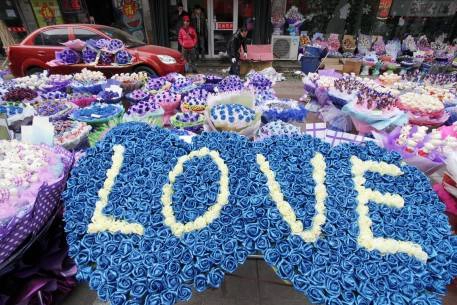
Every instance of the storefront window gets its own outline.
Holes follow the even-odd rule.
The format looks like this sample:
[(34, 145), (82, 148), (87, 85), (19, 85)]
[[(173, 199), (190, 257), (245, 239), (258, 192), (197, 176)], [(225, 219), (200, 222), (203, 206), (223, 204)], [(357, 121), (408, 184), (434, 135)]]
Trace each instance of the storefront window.
[(238, 28), (245, 27), (248, 29), (248, 37), (247, 35), (248, 42), (251, 42), (252, 40), (254, 28), (254, 12), (253, 1), (245, 0), (240, 0), (238, 6)]
[(217, 55), (225, 53), (227, 49), (227, 45), (230, 39), (233, 34), (233, 0), (214, 0), (214, 16), (213, 21), (215, 26), (214, 35), (214, 54)]

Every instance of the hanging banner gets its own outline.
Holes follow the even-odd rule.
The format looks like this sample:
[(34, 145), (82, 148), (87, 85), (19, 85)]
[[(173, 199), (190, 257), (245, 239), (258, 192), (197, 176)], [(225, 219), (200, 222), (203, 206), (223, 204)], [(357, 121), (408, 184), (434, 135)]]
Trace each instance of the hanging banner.
[(378, 14), (377, 18), (380, 19), (387, 19), (389, 15), (390, 9), (392, 5), (393, 0), (380, 0), (380, 2), (378, 10)]
[(56, 0), (31, 0), (31, 4), (38, 26), (42, 27), (50, 25), (60, 24), (64, 23), (59, 6)]
[(122, 28), (124, 30), (135, 36), (138, 40), (145, 41), (145, 34), (144, 29), (143, 14), (142, 10), (141, 1), (137, 0), (113, 0), (113, 4), (115, 11), (115, 15), (118, 16), (118, 23)]

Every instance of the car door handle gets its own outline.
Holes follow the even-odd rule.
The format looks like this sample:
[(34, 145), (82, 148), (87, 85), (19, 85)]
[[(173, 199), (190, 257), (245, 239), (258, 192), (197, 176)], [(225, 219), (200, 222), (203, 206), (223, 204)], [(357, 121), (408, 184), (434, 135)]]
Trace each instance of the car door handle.
[(40, 55), (44, 55), (47, 53), (44, 51), (37, 51), (37, 54)]

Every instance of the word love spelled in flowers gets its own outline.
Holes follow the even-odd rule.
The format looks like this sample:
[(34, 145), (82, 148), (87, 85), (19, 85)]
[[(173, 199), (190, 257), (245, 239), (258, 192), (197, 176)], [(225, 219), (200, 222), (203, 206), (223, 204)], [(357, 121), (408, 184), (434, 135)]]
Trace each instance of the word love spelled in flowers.
[(415, 168), (403, 164), (399, 154), (388, 152), (372, 143), (361, 146), (347, 144), (333, 148), (318, 139), (300, 135), (275, 136), (254, 142), (233, 133), (204, 133), (188, 143), (169, 131), (139, 123), (126, 123), (112, 129), (101, 142), (87, 151), (73, 171), (64, 195), (66, 227), (71, 255), (78, 265), (79, 279), (87, 281), (103, 300), (109, 300), (113, 305), (128, 304), (170, 304), (191, 298), (192, 287), (198, 292), (221, 286), (224, 274), (234, 272), (251, 254), (261, 253), (282, 279), (288, 281), (315, 304), (440, 304), (447, 285), (457, 273), (457, 238), (452, 237), (444, 208), (431, 188), (426, 177)]

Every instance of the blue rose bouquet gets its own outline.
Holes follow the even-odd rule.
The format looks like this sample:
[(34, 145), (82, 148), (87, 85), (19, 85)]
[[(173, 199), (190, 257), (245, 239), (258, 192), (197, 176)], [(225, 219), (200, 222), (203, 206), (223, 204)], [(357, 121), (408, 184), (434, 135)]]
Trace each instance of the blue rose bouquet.
[(263, 112), (262, 115), (262, 122), (266, 123), (274, 121), (279, 120), (286, 122), (300, 122), (304, 121), (307, 115), (307, 111), (305, 107), (294, 100), (286, 99), (274, 99), (266, 102), (261, 108)]

